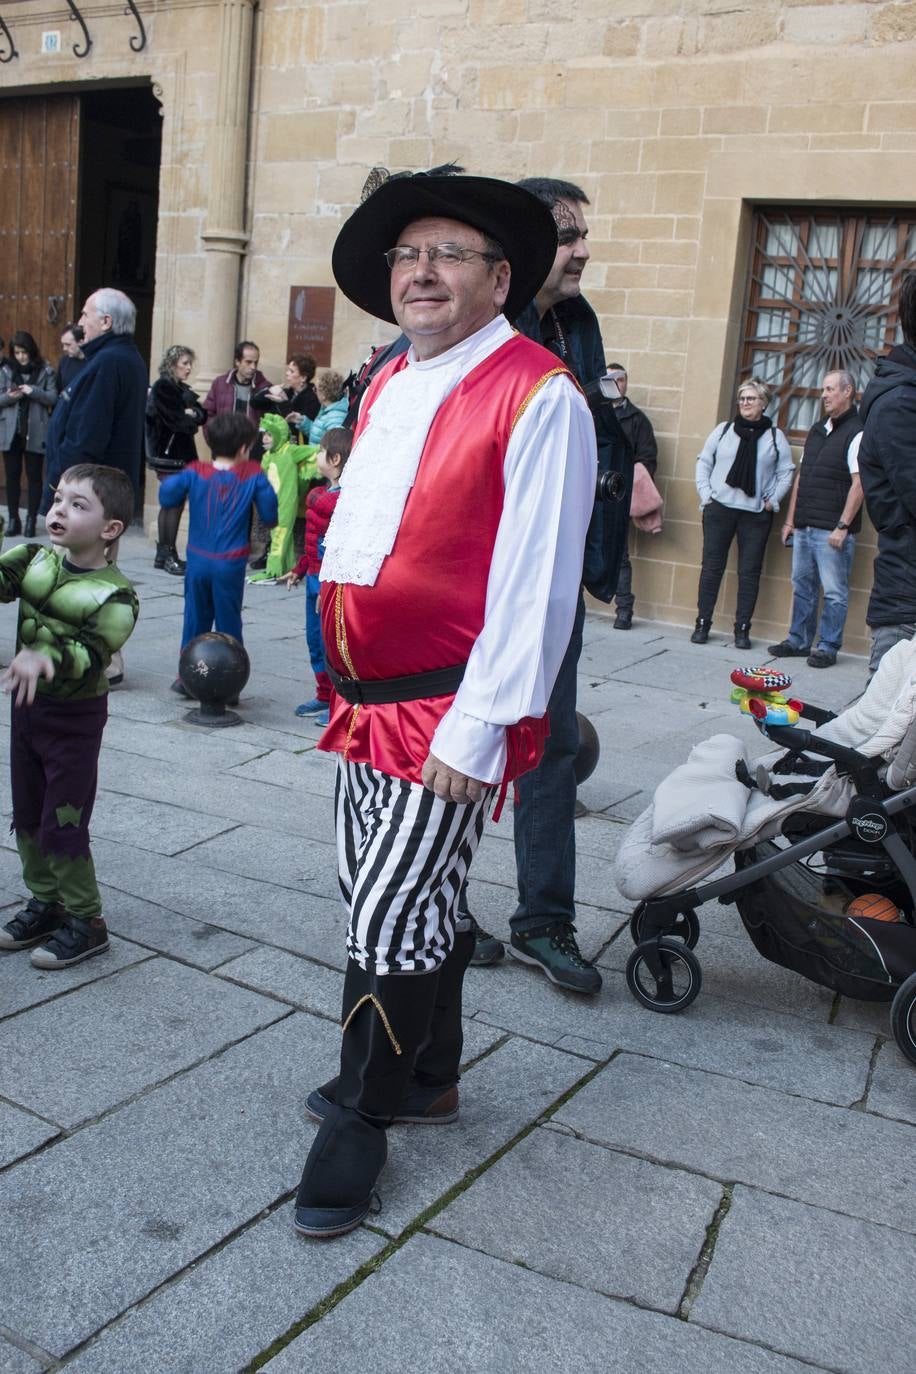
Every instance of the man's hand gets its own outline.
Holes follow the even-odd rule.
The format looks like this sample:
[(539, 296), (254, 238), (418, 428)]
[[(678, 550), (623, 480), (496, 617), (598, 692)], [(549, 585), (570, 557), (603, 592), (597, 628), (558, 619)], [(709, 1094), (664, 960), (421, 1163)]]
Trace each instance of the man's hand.
[(421, 777), (424, 786), (442, 800), (465, 804), (477, 802), (483, 795), (486, 784), (451, 768), (430, 753), (423, 767)]
[(843, 548), (846, 540), (848, 531), (835, 528), (829, 533), (827, 543), (833, 549), (838, 551)]
[(781, 538), (782, 545), (786, 545), (788, 540), (794, 533), (794, 526), (791, 522), (787, 521), (782, 525)]
[(33, 650), (26, 649), (21, 651), (15, 656), (0, 680), (3, 692), (7, 694), (16, 693), (15, 706), (31, 705), (35, 697), (39, 679), (53, 680), (55, 670), (54, 665), (50, 658)]

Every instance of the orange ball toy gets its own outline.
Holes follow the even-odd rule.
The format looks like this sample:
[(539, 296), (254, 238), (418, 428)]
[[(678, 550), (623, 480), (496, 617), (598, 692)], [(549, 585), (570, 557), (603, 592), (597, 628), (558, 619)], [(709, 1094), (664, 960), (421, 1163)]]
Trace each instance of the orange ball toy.
[(901, 913), (895, 903), (885, 896), (875, 893), (866, 893), (855, 898), (846, 905), (845, 910), (847, 915), (866, 917), (872, 919), (890, 922), (899, 921)]

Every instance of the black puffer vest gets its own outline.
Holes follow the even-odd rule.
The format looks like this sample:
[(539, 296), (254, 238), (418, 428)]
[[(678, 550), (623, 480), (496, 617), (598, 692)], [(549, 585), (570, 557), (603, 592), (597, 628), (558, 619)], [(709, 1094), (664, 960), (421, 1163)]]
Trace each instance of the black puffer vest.
[[(835, 421), (829, 434), (825, 432), (824, 422), (818, 422), (810, 430), (805, 443), (803, 458), (799, 471), (799, 482), (795, 508), (794, 523), (797, 528), (809, 527), (833, 530), (840, 518), (850, 490), (851, 480), (847, 459), (847, 451), (852, 440), (863, 428), (858, 409), (854, 406)], [(850, 533), (857, 533), (861, 527), (861, 514), (857, 513), (850, 525)]]

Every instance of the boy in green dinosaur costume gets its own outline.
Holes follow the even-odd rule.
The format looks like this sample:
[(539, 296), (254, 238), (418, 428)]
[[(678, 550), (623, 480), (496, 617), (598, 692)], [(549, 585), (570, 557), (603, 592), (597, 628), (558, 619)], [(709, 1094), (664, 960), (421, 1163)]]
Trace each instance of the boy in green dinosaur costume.
[(297, 445), (291, 444), (289, 427), (285, 419), (279, 415), (267, 414), (259, 422), (264, 450), (262, 468), (277, 496), (278, 504), (278, 521), (272, 532), (265, 570), (248, 578), (251, 583), (273, 583), (290, 571), (296, 561), (293, 546), (294, 528), (300, 501), (300, 483), (303, 479), (303, 467), (312, 469), (312, 477), (317, 474), (313, 457), (302, 461), (302, 449)]
[(53, 548), (30, 543), (19, 545), (0, 557), (0, 601), (20, 600), (16, 654), (0, 682), (12, 699), (10, 744), (13, 821), (25, 885), (32, 895), (26, 906), (0, 929), (0, 949), (17, 950), (32, 946), (31, 963), (41, 969), (62, 969), (109, 948), (89, 843), (89, 822), (95, 798), (99, 749), (107, 716), (106, 666), (132, 633), (138, 614), (138, 601), (132, 585), (109, 560), (109, 550), (131, 519), (134, 493), (128, 476), (114, 467), (80, 463), (62, 473), (45, 525)]

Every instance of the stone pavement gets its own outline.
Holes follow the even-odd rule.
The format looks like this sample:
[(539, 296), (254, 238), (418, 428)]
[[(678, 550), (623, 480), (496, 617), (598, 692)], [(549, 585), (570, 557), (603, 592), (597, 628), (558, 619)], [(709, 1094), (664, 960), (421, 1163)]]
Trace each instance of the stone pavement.
[[(629, 907), (613, 887), (611, 860), (626, 825), (693, 742), (720, 729), (753, 734), (728, 703), (728, 668), (741, 661), (722, 633), (696, 648), (681, 628), (639, 622), (625, 635), (590, 617), (581, 668), (581, 704), (602, 738), (601, 764), (580, 793), (590, 813), (578, 822), (580, 941), (605, 974), (601, 996), (583, 1001), (513, 961), (469, 973), (461, 1120), (452, 1127), (394, 1129), (379, 1215), (346, 1239), (312, 1244), (293, 1233), (291, 1198), (314, 1127), (302, 1110), (305, 1091), (334, 1072), (344, 951), (331, 836), (332, 759), (314, 752), (315, 730), (291, 713), (308, 689), (300, 593), (249, 588), (245, 631), (254, 666), (238, 729), (206, 733), (183, 722), (185, 704), (169, 692), (180, 637), (181, 581), (153, 571), (151, 547), (135, 534), (126, 539), (122, 566), (137, 582), (143, 614), (127, 653), (127, 686), (113, 695), (92, 834), (112, 938), (112, 953), (58, 974), (33, 971), (24, 952), (0, 957), (0, 1371), (4, 1374), (223, 1374), (262, 1367), (275, 1374), (311, 1369), (526, 1374), (532, 1369), (623, 1374), (792, 1374), (813, 1370), (909, 1374), (914, 1346), (916, 1075), (889, 1038), (887, 1009), (840, 999), (757, 957), (731, 907), (702, 911), (703, 993), (683, 1016), (659, 1016), (637, 1006), (624, 985)], [(471, 877), (471, 904), (485, 926), (506, 937), (514, 890), (511, 817), (489, 828)], [(797, 692), (839, 708), (863, 687), (864, 660), (845, 656), (830, 672), (798, 668)], [(10, 838), (0, 850), (0, 905), (13, 906), (23, 892)], [(12, 642), (15, 609), (2, 609), (4, 658)]]

